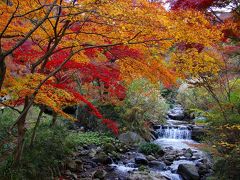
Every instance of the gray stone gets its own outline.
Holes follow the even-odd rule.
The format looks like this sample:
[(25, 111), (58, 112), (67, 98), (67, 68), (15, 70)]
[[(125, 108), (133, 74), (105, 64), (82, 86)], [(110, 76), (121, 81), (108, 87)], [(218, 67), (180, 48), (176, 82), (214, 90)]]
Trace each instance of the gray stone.
[(103, 152), (101, 152), (97, 154), (96, 155), (93, 159), (95, 162), (103, 164), (111, 164), (112, 163), (112, 159), (107, 155)]
[(189, 148), (188, 149), (187, 148), (185, 152), (187, 153), (189, 153), (193, 154), (193, 151)]
[(200, 158), (197, 156), (193, 156), (192, 155), (191, 160), (196, 160)]
[(174, 155), (167, 155), (163, 158), (166, 160), (172, 162), (175, 160), (176, 156)]
[(205, 130), (204, 127), (200, 126), (193, 126), (192, 128), (192, 132), (191, 136), (193, 140), (198, 141), (200, 141), (205, 134)]
[(185, 154), (181, 151), (177, 153), (177, 156), (183, 156)]
[(177, 120), (184, 120), (184, 114), (168, 114), (168, 116), (170, 119)]
[(179, 106), (176, 106), (171, 110), (168, 112), (168, 117), (173, 120), (184, 120), (185, 115), (182, 107), (178, 105)]
[(191, 164), (181, 164), (178, 166), (177, 173), (178, 173), (182, 176), (184, 180), (199, 180), (200, 178), (197, 168), (196, 169), (195, 165)]
[(164, 160), (164, 163), (168, 166), (172, 165), (173, 162), (172, 161)]
[(96, 149), (97, 154), (98, 153), (102, 151), (102, 149), (99, 145)]
[(127, 144), (133, 144), (135, 145), (140, 144), (146, 142), (141, 136), (134, 132), (132, 132), (128, 131), (128, 132), (120, 134), (118, 138), (120, 141), (121, 142)]
[(160, 171), (166, 170), (167, 168), (166, 164), (162, 162), (154, 160), (152, 161), (150, 161), (149, 164), (150, 167)]
[(193, 157), (192, 156), (192, 154), (188, 152), (183, 155), (187, 158)]
[(152, 161), (157, 159), (153, 156), (151, 155), (150, 155), (149, 154), (146, 158), (148, 159), (146, 160)]
[(104, 179), (107, 173), (105, 170), (101, 169), (97, 170), (93, 173), (93, 178)]
[(186, 151), (185, 149), (184, 156), (188, 158), (189, 158), (193, 156), (193, 152), (189, 147)]
[(139, 155), (138, 153), (136, 157), (135, 158), (135, 163), (139, 165), (147, 165), (148, 163), (148, 161), (144, 155), (139, 153)]

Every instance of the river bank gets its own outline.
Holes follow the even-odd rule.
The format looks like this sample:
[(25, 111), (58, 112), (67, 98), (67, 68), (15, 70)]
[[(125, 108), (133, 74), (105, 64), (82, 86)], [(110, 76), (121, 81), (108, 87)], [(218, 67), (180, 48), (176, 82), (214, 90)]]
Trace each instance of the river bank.
[[(144, 140), (136, 134), (132, 132), (125, 133), (125, 138), (118, 138), (123, 142), (108, 144), (104, 147), (92, 146), (81, 147), (77, 153), (73, 155), (72, 159), (69, 160), (63, 174), (64, 179), (106, 179), (110, 180), (115, 179), (123, 180), (127, 179), (131, 180), (144, 179), (148, 180), (151, 179), (167, 179), (171, 180), (194, 179), (204, 179), (212, 173), (212, 164), (209, 156), (192, 145), (199, 143), (191, 139), (192, 131), (192, 125), (183, 121), (170, 118), (174, 116), (168, 116), (167, 123), (166, 125), (155, 125), (154, 134), (155, 132), (156, 139), (149, 143), (157, 144), (160, 147), (161, 151), (147, 155), (141, 152), (138, 145), (131, 145), (130, 141), (141, 142), (139, 143), (144, 144)], [(180, 105), (176, 105), (168, 112), (180, 117), (184, 110)], [(127, 144), (123, 144), (125, 140)]]

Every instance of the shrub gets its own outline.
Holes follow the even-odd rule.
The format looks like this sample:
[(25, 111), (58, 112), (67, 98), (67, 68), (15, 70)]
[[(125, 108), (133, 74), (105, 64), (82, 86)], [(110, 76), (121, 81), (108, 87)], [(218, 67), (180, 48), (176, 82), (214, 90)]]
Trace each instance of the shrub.
[[(7, 158), (8, 158), (8, 155), (12, 153), (15, 147), (14, 138), (13, 136), (9, 136), (8, 130), (14, 122), (15, 118), (16, 120), (17, 115), (14, 111), (7, 108), (6, 110), (5, 108), (3, 113), (0, 112), (0, 154), (1, 160)], [(16, 134), (16, 129), (13, 129), (13, 134)], [(0, 162), (0, 167), (1, 165), (1, 161)]]
[(152, 139), (151, 128), (151, 123), (163, 123), (165, 118), (166, 113), (168, 108), (168, 105), (163, 97), (162, 97), (158, 86), (152, 84), (148, 81), (144, 79), (140, 79), (135, 81), (130, 85), (128, 90), (126, 100), (125, 98), (124, 104), (120, 112), (123, 120), (123, 126), (127, 130), (136, 132), (144, 138), (148, 140)]
[(4, 178), (9, 179), (34, 179), (38, 178), (47, 179), (51, 179), (55, 176), (59, 176), (59, 170), (58, 168), (61, 162), (63, 162), (65, 157), (73, 150), (70, 147), (66, 146), (65, 137), (67, 137), (67, 128), (60, 126), (56, 126), (52, 128), (49, 128), (50, 122), (41, 123), (37, 130), (37, 135), (33, 149), (29, 147), (31, 136), (32, 129), (29, 129), (26, 135), (25, 140), (25, 146), (23, 150), (22, 158), (19, 166), (13, 166), (13, 160), (12, 155), (9, 155), (7, 159), (3, 161), (0, 169), (0, 173)]
[(201, 110), (205, 111), (209, 109), (209, 106), (212, 106), (213, 100), (206, 90), (204, 88), (200, 87), (194, 87), (188, 84), (184, 83), (179, 87), (178, 93), (176, 97), (177, 101), (183, 105), (185, 109), (194, 109), (195, 111), (197, 110)]
[(239, 148), (240, 138), (240, 109), (239, 111), (240, 103), (240, 78), (234, 78), (226, 81), (221, 81), (211, 82), (211, 85), (206, 86), (205, 89), (201, 86), (182, 88), (178, 95), (178, 101), (182, 103), (186, 107), (190, 109), (198, 110), (203, 113), (207, 120), (208, 131), (207, 136), (205, 139), (206, 142), (213, 147), (213, 152), (216, 158), (215, 165), (215, 177), (222, 179), (237, 179), (237, 174), (239, 174), (239, 156), (240, 152)]
[(163, 121), (165, 115), (169, 107), (165, 100), (161, 95), (160, 89), (160, 85), (155, 85), (144, 79), (141, 79), (134, 81), (129, 87), (127, 92), (127, 96), (125, 102), (125, 107), (128, 109), (134, 108), (136, 107), (142, 110), (142, 114), (144, 119), (148, 121), (152, 120), (153, 121)]
[(101, 134), (96, 132), (83, 132), (85, 133), (79, 132), (81, 133), (75, 132), (70, 132), (66, 138), (66, 143), (71, 147), (76, 147), (78, 144), (78, 146), (95, 144), (96, 145), (104, 145), (108, 143), (111, 143), (116, 140), (115, 139), (105, 134)]
[[(36, 132), (36, 137), (34, 142), (33, 147), (29, 147), (31, 139), (33, 128), (34, 123), (35, 119), (28, 119), (28, 129), (26, 133), (25, 140), (25, 146), (23, 150), (22, 158), (19, 166), (15, 167), (13, 165), (13, 160), (12, 153), (4, 153), (7, 152), (13, 152), (15, 147), (15, 143), (14, 136), (8, 139), (0, 149), (0, 153), (1, 157), (0, 162), (0, 174), (2, 179), (47, 179), (54, 179), (54, 177), (58, 177), (60, 173), (59, 167), (65, 162), (66, 158), (76, 150), (78, 146), (89, 145), (91, 144), (102, 145), (106, 143), (112, 143), (115, 139), (107, 135), (94, 132), (78, 133), (77, 132), (68, 130), (68, 126), (63, 123), (58, 123), (54, 126), (50, 128), (51, 121), (51, 117), (44, 115), (41, 120)], [(3, 138), (8, 137), (7, 130), (13, 123), (16, 118), (12, 110), (8, 110), (4, 112), (3, 116), (0, 116), (0, 140), (3, 140)], [(4, 159), (1, 158), (5, 155)]]
[(215, 177), (222, 179), (230, 179), (234, 180), (239, 178), (240, 166), (240, 148), (238, 145), (238, 147), (231, 151), (232, 152), (228, 154), (230, 155), (226, 155), (223, 157), (219, 157), (215, 159), (214, 169), (215, 171)]
[(139, 152), (144, 153), (146, 155), (154, 154), (158, 154), (162, 152), (162, 150), (159, 145), (157, 145), (153, 143), (143, 143), (145, 144), (141, 144), (139, 148)]

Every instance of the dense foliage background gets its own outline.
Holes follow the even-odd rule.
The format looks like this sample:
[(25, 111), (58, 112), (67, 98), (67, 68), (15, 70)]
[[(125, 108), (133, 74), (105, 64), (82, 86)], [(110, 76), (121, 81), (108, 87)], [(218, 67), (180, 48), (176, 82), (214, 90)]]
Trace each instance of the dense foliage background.
[[(195, 124), (204, 125), (207, 130), (202, 142), (204, 150), (213, 156), (215, 168), (211, 178), (230, 179), (238, 179), (240, 166), (240, 50), (240, 5), (239, 1), (219, 0), (178, 0), (174, 1), (118, 0), (85, 0), (81, 1), (45, 0), (28, 0), (24, 1), (14, 0), (0, 0), (0, 118), (0, 174), (7, 179), (16, 179), (55, 178), (61, 176), (61, 171), (65, 168), (68, 157), (75, 153), (79, 147), (96, 145), (108, 150), (112, 143), (122, 150), (122, 144), (116, 139), (120, 134), (128, 132), (136, 132), (145, 142), (154, 139), (153, 126), (165, 124), (167, 112), (175, 103), (181, 104), (191, 117), (195, 117)], [(161, 148), (149, 143), (144, 143), (138, 148), (147, 155), (156, 151), (161, 153)], [(117, 154), (114, 150), (111, 155), (117, 159)]]

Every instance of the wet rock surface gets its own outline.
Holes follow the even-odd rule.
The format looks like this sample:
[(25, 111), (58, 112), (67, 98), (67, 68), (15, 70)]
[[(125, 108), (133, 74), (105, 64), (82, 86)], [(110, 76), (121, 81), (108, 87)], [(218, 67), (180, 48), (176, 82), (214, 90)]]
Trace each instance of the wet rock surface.
[(189, 164), (180, 164), (178, 167), (178, 168), (177, 172), (184, 178), (182, 179), (189, 180), (199, 180), (200, 178), (200, 176), (199, 176), (197, 168), (196, 169), (195, 165)]
[[(184, 180), (198, 179), (203, 180), (212, 173), (212, 165), (206, 155), (197, 149), (191, 147), (188, 143), (196, 143), (191, 140), (192, 131), (192, 127), (185, 124), (181, 124), (177, 125), (173, 125), (173, 128), (169, 128), (164, 137), (156, 133), (158, 139), (153, 142), (162, 147), (162, 154), (155, 154), (145, 155), (139, 152), (138, 144), (141, 142), (146, 142), (140, 136), (132, 132), (128, 132), (119, 136), (121, 142), (121, 146), (117, 145), (113, 143), (105, 144), (104, 147), (100, 146), (89, 146), (79, 147), (78, 151), (72, 155), (70, 159), (66, 160), (65, 166), (62, 170), (63, 179), (80, 179), (86, 180), (95, 179), (118, 180), (160, 180), (164, 180), (168, 179), (173, 180), (177, 180), (186, 179)], [(178, 135), (178, 133), (190, 133), (190, 136), (182, 135)], [(154, 126), (156, 132), (163, 126)], [(131, 136), (130, 140), (126, 138)], [(191, 128), (185, 128), (186, 126)]]
[(127, 177), (127, 180), (166, 180), (168, 179), (159, 173), (153, 172), (152, 172), (136, 171), (132, 173)]
[(204, 136), (205, 132), (205, 130), (204, 126), (192, 126), (192, 139), (197, 141), (201, 141), (203, 136)]
[(147, 165), (148, 163), (148, 161), (146, 157), (142, 154), (138, 153), (136, 157), (135, 158), (135, 163), (139, 165)]
[(118, 138), (120, 141), (121, 142), (125, 144), (137, 145), (142, 143), (146, 142), (141, 136), (134, 132), (128, 131), (128, 132), (120, 134)]
[[(103, 148), (98, 147), (92, 148), (88, 147), (85, 149), (81, 149), (79, 153), (75, 153), (73, 158), (66, 161), (65, 171), (63, 169), (63, 174), (65, 179), (104, 179), (112, 180), (143, 179), (164, 179), (180, 179), (180, 175), (184, 179), (204, 179), (206, 175), (212, 172), (211, 165), (208, 160), (200, 157), (199, 152), (191, 149), (176, 150), (171, 147), (167, 147), (163, 149), (164, 153), (164, 156), (152, 155), (145, 155), (136, 151), (138, 150), (129, 148), (124, 152), (116, 152), (120, 158), (114, 160), (112, 153), (106, 153)], [(90, 157), (91, 152), (97, 152), (93, 158)], [(187, 155), (185, 154), (191, 154), (191, 157)], [(90, 153), (86, 154), (87, 150)]]
[(169, 110), (168, 114), (167, 114), (170, 119), (175, 120), (183, 120), (185, 115), (184, 116), (184, 111), (182, 107), (179, 105), (177, 105), (174, 107), (170, 110)]

